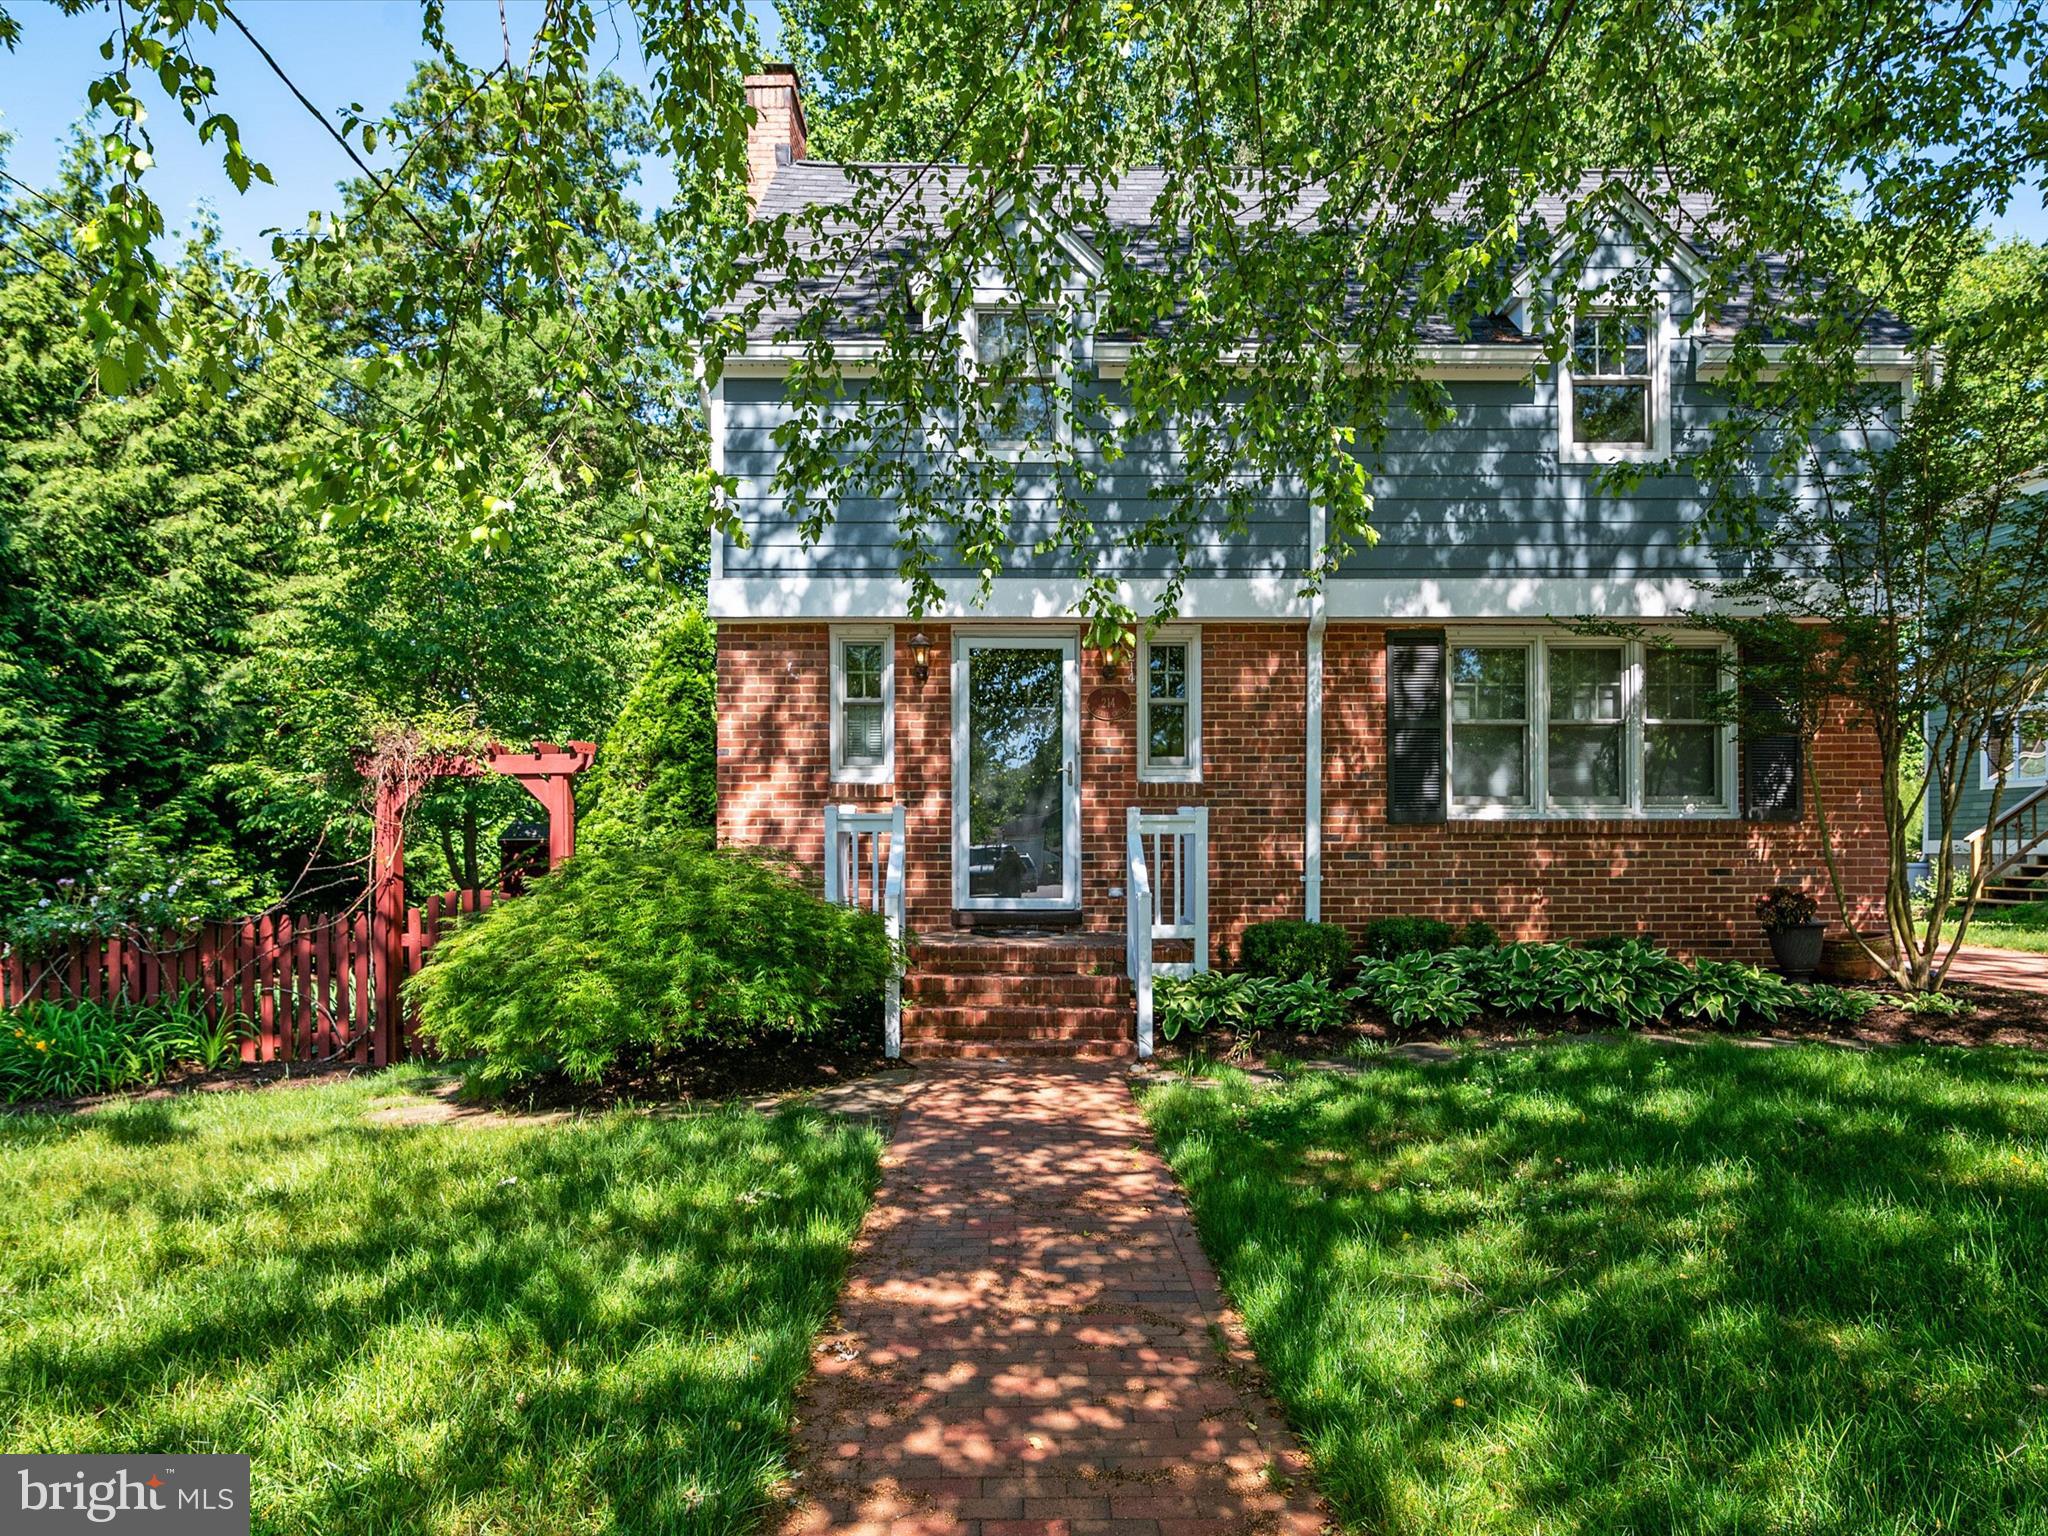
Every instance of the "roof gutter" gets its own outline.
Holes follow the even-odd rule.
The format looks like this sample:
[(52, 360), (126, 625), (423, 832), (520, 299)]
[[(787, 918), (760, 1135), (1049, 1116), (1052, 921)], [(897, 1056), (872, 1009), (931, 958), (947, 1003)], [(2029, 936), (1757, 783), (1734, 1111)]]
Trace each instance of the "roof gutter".
[[(1854, 354), (1861, 376), (1867, 380), (1906, 383), (1913, 379), (1924, 355), (1920, 349), (1905, 345), (1885, 344), (1862, 347)], [(1699, 346), (1696, 373), (1702, 381), (1726, 379), (1733, 373), (1737, 345), (1724, 342), (1701, 342)], [(1766, 381), (1782, 376), (1784, 361), (1794, 350), (1789, 343), (1762, 344), (1756, 348), (1761, 360), (1756, 377)]]

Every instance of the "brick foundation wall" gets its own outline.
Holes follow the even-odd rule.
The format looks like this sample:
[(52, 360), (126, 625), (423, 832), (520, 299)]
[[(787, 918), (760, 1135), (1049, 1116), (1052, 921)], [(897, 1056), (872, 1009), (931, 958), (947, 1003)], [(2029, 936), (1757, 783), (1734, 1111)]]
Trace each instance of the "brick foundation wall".
[[(1773, 882), (1828, 888), (1810, 795), (1803, 822), (1553, 820), (1398, 826), (1387, 823), (1384, 784), (1385, 626), (1331, 623), (1325, 634), (1323, 916), (1351, 927), (1387, 913), (1485, 919), (1515, 939), (1639, 932), (1679, 951), (1757, 957), (1766, 951), (1748, 911), (1753, 898)], [(1202, 784), (1138, 784), (1134, 692), (1128, 659), (1110, 677), (1099, 652), (1081, 652), (1082, 911), (1085, 929), (1121, 932), (1126, 807), (1209, 807), (1211, 937), (1219, 960), (1233, 955), (1246, 924), (1303, 912), (1305, 624), (1202, 625)], [(721, 843), (777, 846), (818, 870), (824, 805), (906, 805), (910, 925), (923, 932), (951, 930), (951, 627), (931, 622), (932, 672), (921, 684), (911, 673), (910, 624), (895, 626), (895, 783), (883, 786), (830, 784), (828, 625), (726, 621), (718, 625), (718, 829)], [(1822, 732), (1813, 750), (1846, 884), (1864, 915), (1880, 911), (1884, 861), (1875, 741), (1841, 720)]]

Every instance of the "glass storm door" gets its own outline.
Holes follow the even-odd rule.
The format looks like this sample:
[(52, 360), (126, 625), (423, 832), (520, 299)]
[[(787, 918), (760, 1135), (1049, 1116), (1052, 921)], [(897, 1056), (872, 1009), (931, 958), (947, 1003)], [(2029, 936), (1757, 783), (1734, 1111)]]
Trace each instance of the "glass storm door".
[(1078, 640), (1073, 636), (985, 636), (960, 633), (954, 642), (954, 899), (957, 907), (1017, 911), (1075, 909), (1079, 907)]

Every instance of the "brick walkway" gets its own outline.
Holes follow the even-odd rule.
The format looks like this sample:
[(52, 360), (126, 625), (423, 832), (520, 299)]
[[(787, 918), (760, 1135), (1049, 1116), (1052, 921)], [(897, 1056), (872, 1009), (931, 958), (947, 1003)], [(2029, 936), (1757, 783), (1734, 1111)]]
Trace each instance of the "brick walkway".
[(2048, 955), (2017, 951), (1998, 950), (1967, 945), (1958, 953), (1949, 973), (1949, 979), (2012, 991), (2048, 994)]
[(1254, 1384), (1255, 1371), (1196, 1239), (1188, 1212), (1115, 1067), (935, 1068), (913, 1092), (901, 1118), (840, 1306), (840, 1330), (823, 1340), (799, 1409), (800, 1496), (785, 1532), (910, 1536), (1212, 1536), (1320, 1532), (1325, 1517), (1303, 1483), (1300, 1453)]

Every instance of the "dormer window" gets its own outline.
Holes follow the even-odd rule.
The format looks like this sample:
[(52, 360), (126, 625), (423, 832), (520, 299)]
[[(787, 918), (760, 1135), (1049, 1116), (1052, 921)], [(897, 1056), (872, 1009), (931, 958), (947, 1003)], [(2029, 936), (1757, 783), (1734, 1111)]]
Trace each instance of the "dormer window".
[(1567, 457), (1603, 460), (1656, 457), (1663, 452), (1666, 438), (1657, 366), (1660, 353), (1657, 316), (1645, 309), (1584, 311), (1573, 320), (1570, 352), (1560, 380), (1560, 432)]
[(1058, 391), (1061, 378), (1061, 344), (1056, 319), (1049, 311), (991, 304), (974, 309), (973, 355), (981, 378), (998, 385), (1003, 393), (992, 405), (983, 437), (990, 448), (1008, 451), (1047, 450), (1060, 440), (1063, 424)]

